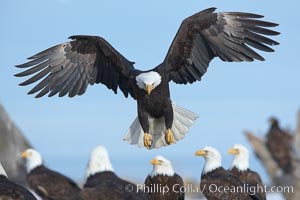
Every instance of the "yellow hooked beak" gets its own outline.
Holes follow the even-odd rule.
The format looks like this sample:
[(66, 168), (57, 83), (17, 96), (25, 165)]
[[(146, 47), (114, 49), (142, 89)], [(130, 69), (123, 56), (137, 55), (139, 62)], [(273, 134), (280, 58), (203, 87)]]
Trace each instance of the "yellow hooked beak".
[(151, 85), (146, 85), (146, 90), (148, 95), (150, 95), (151, 91), (152, 93), (153, 87), (152, 85)]
[(21, 154), (22, 159), (23, 158), (26, 158), (30, 155), (25, 151), (24, 150)]
[(195, 152), (195, 156), (203, 156), (207, 155), (207, 151), (203, 150), (199, 150)]
[(153, 165), (160, 165), (161, 163), (162, 162), (156, 159), (153, 159), (149, 162)]
[(239, 150), (238, 149), (230, 148), (228, 151), (228, 153), (234, 155), (238, 155), (239, 154)]

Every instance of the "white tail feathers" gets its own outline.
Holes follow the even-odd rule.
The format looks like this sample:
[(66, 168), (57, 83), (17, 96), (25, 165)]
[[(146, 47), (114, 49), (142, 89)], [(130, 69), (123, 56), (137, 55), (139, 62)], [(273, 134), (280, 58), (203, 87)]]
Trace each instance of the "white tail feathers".
[[(174, 115), (173, 123), (171, 128), (174, 138), (174, 143), (184, 138), (185, 134), (189, 131), (189, 127), (194, 124), (194, 122), (198, 117), (198, 115), (186, 109), (176, 105), (173, 102), (172, 104)], [(155, 148), (159, 148), (168, 145), (165, 140), (165, 136), (166, 130), (164, 117), (157, 119), (149, 117), (149, 123), (150, 127), (149, 132), (152, 136), (152, 142), (151, 149)], [(127, 141), (131, 144), (140, 147), (144, 147), (143, 139), (144, 133), (137, 117), (133, 122), (125, 135), (122, 139)]]

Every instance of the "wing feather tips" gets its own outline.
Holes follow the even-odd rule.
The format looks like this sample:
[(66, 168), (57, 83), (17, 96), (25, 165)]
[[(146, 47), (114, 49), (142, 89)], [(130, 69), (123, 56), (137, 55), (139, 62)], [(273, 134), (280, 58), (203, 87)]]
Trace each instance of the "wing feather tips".
[[(89, 84), (93, 85), (95, 83), (103, 83), (107, 88), (112, 90), (116, 94), (119, 87), (119, 78), (125, 76), (129, 71), (134, 70), (133, 64), (134, 62), (129, 61), (119, 53), (107, 42), (103, 38), (96, 36), (75, 35), (68, 38), (74, 41), (56, 45), (27, 58), (31, 60), (23, 64), (17, 65), (14, 67), (21, 68), (29, 68), (26, 70), (16, 74), (13, 76), (20, 77), (31, 75), (34, 75), (32, 77), (19, 84), (19, 85), (23, 86), (31, 84), (39, 80), (41, 80), (38, 84), (29, 91), (28, 94), (33, 94), (39, 92), (36, 97), (41, 97), (48, 93), (50, 97), (59, 93), (59, 96), (65, 96), (67, 93), (70, 98), (76, 95), (82, 95), (86, 90)], [(121, 90), (127, 98), (130, 89), (128, 85)], [(102, 61), (99, 64), (99, 56)], [(73, 74), (75, 70), (77, 74)], [(49, 75), (45, 78), (44, 78), (47, 74)]]
[[(224, 61), (237, 61), (235, 62), (246, 61), (251, 62), (255, 60), (265, 61), (266, 60), (253, 49), (256, 49), (268, 52), (273, 52), (274, 50), (268, 46), (278, 45), (280, 43), (262, 35), (269, 35), (273, 36), (281, 34), (279, 32), (268, 29), (267, 27), (275, 27), (279, 24), (256, 19), (265, 17), (261, 15), (250, 13), (233, 12), (223, 13), (212, 13), (216, 8), (210, 8), (195, 14), (183, 21), (180, 29), (184, 28), (187, 29), (187, 24), (191, 27), (195, 28), (192, 23), (200, 22), (200, 26), (195, 27), (200, 30), (195, 31), (205, 37), (199, 37), (204, 41), (199, 44), (197, 36), (193, 43), (198, 43), (200, 49), (207, 53), (202, 55), (201, 59), (195, 59), (194, 62), (196, 67), (201, 66), (200, 69), (206, 66), (202, 76), (205, 72), (209, 63), (213, 57), (217, 56)], [(185, 67), (185, 65), (180, 65), (183, 67), (173, 66), (177, 63), (170, 62), (169, 65), (174, 65), (170, 67), (170, 80), (172, 80), (176, 83), (186, 84), (188, 82), (182, 76), (180, 69)], [(220, 33), (225, 27), (229, 20), (232, 24), (231, 29), (223, 35), (219, 35)], [(199, 64), (201, 60), (207, 57), (207, 62)], [(227, 16), (227, 20), (221, 17), (215, 17), (223, 15)], [(196, 47), (197, 55), (199, 58), (199, 51)], [(180, 43), (174, 43), (179, 48)], [(237, 38), (235, 34), (240, 34)], [(169, 50), (172, 50), (172, 45)], [(234, 33), (229, 31), (235, 31)], [(170, 57), (174, 57), (172, 54)]]
[(281, 33), (270, 29), (269, 29), (258, 26), (255, 26), (246, 24), (242, 26), (246, 27), (244, 28), (247, 29), (249, 31), (260, 34), (264, 35), (275, 36), (280, 34)]
[[(269, 35), (273, 36), (281, 34), (278, 32), (267, 28), (270, 27), (274, 27), (278, 26), (278, 24), (270, 22), (253, 19), (254, 18), (261, 18), (264, 16), (250, 13), (235, 13), (233, 12), (229, 13), (219, 13), (220, 18), (225, 20), (224, 28), (223, 32), (227, 35), (225, 38), (229, 41), (226, 46), (230, 48), (234, 47), (236, 51), (236, 41), (240, 48), (244, 55), (253, 58), (249, 60), (240, 59), (243, 61), (253, 61), (254, 59), (264, 61), (265, 59), (256, 52), (255, 53), (255, 49), (267, 52), (274, 52), (274, 49), (268, 46), (278, 45), (280, 43), (276, 41), (264, 36), (265, 35)], [(248, 47), (249, 46), (254, 48), (254, 50)]]
[(276, 27), (280, 24), (275, 23), (262, 20), (253, 19), (245, 18), (235, 18), (235, 21), (244, 23), (245, 24), (253, 25), (263, 27)]
[(19, 84), (21, 86), (25, 86), (33, 83), (37, 81), (45, 76), (50, 72), (50, 68), (47, 68), (43, 70), (34, 76), (27, 80)]
[(247, 38), (258, 42), (261, 43), (263, 43), (271, 46), (278, 45), (279, 45), (279, 42), (276, 41), (262, 35), (252, 32), (248, 30), (245, 30), (245, 34), (247, 35)]
[(31, 60), (27, 62), (22, 64), (16, 65), (15, 66), (15, 67), (20, 68), (24, 68), (31, 67), (35, 65), (40, 64), (40, 63), (45, 61), (49, 58), (45, 56), (40, 57), (35, 59), (29, 59)]
[(237, 17), (238, 16), (240, 18), (255, 18), (253, 19), (258, 18), (256, 19), (261, 18), (262, 18), (265, 16), (258, 14), (243, 12), (221, 12), (217, 14), (222, 14), (230, 16), (233, 18)]
[(44, 61), (39, 64), (24, 71), (20, 73), (13, 75), (17, 77), (22, 77), (33, 74), (37, 72), (42, 70), (42, 69), (47, 67), (49, 63), (49, 60), (45, 60), (47, 61)]
[(39, 98), (47, 94), (47, 92), (48, 94), (50, 90), (48, 85), (40, 91), (35, 97), (35, 98)]
[(49, 81), (50, 79), (51, 81), (52, 76), (50, 73), (48, 76), (38, 83), (35, 87), (30, 90), (27, 94), (33, 94), (41, 90), (46, 87)]
[(274, 52), (275, 50), (271, 48), (266, 45), (265, 45), (254, 39), (248, 38), (246, 38), (245, 41), (246, 44), (252, 47), (262, 51), (269, 52)]

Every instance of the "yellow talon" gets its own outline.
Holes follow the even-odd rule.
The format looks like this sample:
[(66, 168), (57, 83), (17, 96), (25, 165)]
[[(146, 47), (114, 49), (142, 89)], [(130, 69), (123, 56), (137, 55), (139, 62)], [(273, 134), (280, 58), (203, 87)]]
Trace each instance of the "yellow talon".
[(152, 135), (148, 133), (145, 133), (144, 136), (143, 140), (144, 138), (144, 145), (147, 149), (151, 149), (150, 148), (152, 144)]
[(165, 135), (165, 139), (168, 145), (172, 144), (174, 141), (174, 139), (171, 129), (168, 129)]

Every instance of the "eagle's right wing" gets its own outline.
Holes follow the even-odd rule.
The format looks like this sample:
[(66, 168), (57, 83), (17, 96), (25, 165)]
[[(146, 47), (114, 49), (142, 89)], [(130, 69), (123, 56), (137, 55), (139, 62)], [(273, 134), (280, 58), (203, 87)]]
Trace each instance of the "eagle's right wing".
[(100, 37), (94, 36), (71, 36), (72, 41), (57, 45), (28, 58), (32, 61), (15, 66), (19, 68), (30, 68), (14, 76), (21, 77), (31, 75), (33, 76), (19, 85), (28, 85), (40, 80), (41, 80), (28, 94), (38, 93), (35, 97), (40, 97), (45, 95), (52, 96), (57, 94), (61, 97), (67, 94), (70, 98), (76, 95), (82, 95), (86, 91), (88, 84), (101, 83), (105, 85), (117, 94), (118, 86), (125, 96), (126, 98), (130, 93), (132, 96), (132, 89), (130, 86), (129, 80), (132, 73), (135, 70), (133, 66), (134, 63), (129, 61), (110, 45), (107, 41)]

